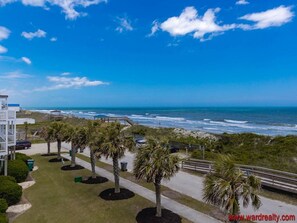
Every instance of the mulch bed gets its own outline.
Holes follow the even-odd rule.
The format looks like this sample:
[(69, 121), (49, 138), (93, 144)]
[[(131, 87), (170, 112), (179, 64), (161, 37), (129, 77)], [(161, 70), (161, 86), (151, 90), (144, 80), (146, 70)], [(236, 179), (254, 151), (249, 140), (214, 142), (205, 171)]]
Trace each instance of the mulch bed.
[(53, 158), (54, 159), (50, 159), (49, 162), (62, 162), (62, 160), (63, 159), (63, 161), (69, 161), (69, 159), (63, 158)]
[(64, 165), (66, 166), (62, 166), (61, 169), (62, 170), (67, 171), (76, 170), (80, 170), (85, 168), (79, 165), (75, 165), (74, 167), (71, 167), (71, 165)]
[(82, 180), (82, 183), (89, 184), (97, 184), (104, 183), (108, 181), (108, 179), (104, 177), (96, 176), (96, 178), (89, 177), (86, 179)]
[(162, 217), (156, 217), (156, 209), (155, 207), (153, 208), (146, 208), (139, 212), (136, 217), (136, 222), (139, 223), (181, 223), (181, 217), (178, 215), (167, 209), (162, 209)]
[(127, 189), (123, 188), (120, 188), (120, 193), (116, 193), (114, 192), (114, 188), (110, 188), (110, 189), (105, 190), (100, 193), (99, 195), (102, 199), (107, 200), (122, 200), (131, 198), (135, 196), (135, 194), (131, 191)]
[(43, 154), (40, 156), (46, 156), (44, 157), (51, 156), (57, 156), (57, 154), (55, 153), (45, 153), (47, 154)]

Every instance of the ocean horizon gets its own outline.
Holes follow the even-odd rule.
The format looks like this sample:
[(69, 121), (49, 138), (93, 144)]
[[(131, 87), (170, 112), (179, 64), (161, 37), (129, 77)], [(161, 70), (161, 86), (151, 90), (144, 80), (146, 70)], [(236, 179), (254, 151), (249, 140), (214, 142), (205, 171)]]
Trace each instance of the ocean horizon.
[(40, 112), (48, 113), (52, 110), (61, 110), (63, 114), (90, 119), (94, 119), (95, 116), (106, 117), (126, 116), (135, 122), (142, 125), (154, 127), (160, 127), (183, 128), (188, 130), (209, 132), (212, 133), (242, 133), (247, 132), (266, 135), (297, 135), (297, 107), (112, 107), (108, 108), (98, 107), (27, 107), (23, 109)]

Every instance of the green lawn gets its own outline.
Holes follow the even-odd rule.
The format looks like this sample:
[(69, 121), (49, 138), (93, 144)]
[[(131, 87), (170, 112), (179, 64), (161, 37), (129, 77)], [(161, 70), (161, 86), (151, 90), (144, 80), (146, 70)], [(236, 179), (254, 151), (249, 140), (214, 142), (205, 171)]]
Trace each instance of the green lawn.
[[(89, 176), (91, 172), (87, 170), (65, 171), (60, 170), (62, 163), (48, 163), (49, 157), (38, 156), (33, 156), (39, 169), (32, 174), (33, 178), (36, 180), (36, 184), (24, 191), (24, 195), (32, 203), (32, 208), (23, 214), (16, 218), (15, 223), (44, 223), (48, 222), (53, 223), (72, 223), (81, 222), (90, 223), (94, 222), (115, 223), (119, 222), (124, 223), (136, 222), (135, 218), (138, 212), (144, 208), (154, 206), (153, 203), (137, 195), (131, 199), (119, 201), (106, 201), (98, 197), (99, 193), (104, 190), (115, 186), (111, 181), (103, 184), (91, 185), (78, 183), (74, 183), (73, 178), (76, 176)], [(183, 219), (183, 223), (187, 223), (190, 221)]]

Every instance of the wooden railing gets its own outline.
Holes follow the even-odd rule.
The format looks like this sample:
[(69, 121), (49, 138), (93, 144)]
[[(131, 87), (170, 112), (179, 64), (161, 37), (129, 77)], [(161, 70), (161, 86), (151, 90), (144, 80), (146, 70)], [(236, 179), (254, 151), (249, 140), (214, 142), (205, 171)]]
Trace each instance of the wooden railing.
[(103, 118), (97, 118), (95, 119), (100, 119), (100, 120), (109, 122), (110, 121), (124, 121), (131, 125), (132, 126), (136, 124), (129, 118), (127, 117), (105, 117)]
[[(261, 180), (262, 185), (268, 187), (288, 192), (297, 194), (297, 174), (281, 171), (271, 169), (262, 167), (245, 165), (237, 165), (247, 176), (252, 174), (259, 177)], [(182, 168), (185, 169), (195, 171), (202, 173), (207, 173), (213, 171), (213, 162), (204, 160), (189, 159), (182, 161)]]

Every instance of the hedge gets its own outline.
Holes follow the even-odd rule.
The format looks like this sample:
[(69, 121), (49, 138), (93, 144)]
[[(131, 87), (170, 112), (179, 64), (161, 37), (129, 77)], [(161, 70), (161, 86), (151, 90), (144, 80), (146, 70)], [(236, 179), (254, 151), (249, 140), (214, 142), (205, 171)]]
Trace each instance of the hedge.
[(8, 176), (0, 175), (0, 182), (2, 182), (7, 181), (5, 180), (11, 181), (15, 183), (16, 183), (16, 181), (14, 177), (12, 176)]
[(25, 181), (28, 175), (29, 171), (28, 166), (21, 160), (10, 160), (8, 163), (8, 175), (14, 177), (18, 183), (21, 182)]
[(1, 213), (0, 214), (0, 223), (9, 223), (9, 221), (5, 214)]
[(0, 213), (5, 213), (8, 207), (8, 205), (5, 199), (1, 198), (0, 199)]
[(21, 160), (26, 163), (26, 162), (28, 159), (32, 159), (32, 158), (24, 154), (20, 153), (16, 153), (16, 160)]
[(11, 181), (12, 180), (8, 178), (2, 180), (0, 186), (0, 198), (4, 198), (9, 206), (17, 203), (20, 201), (22, 193), (22, 187), (20, 186), (15, 182)]

